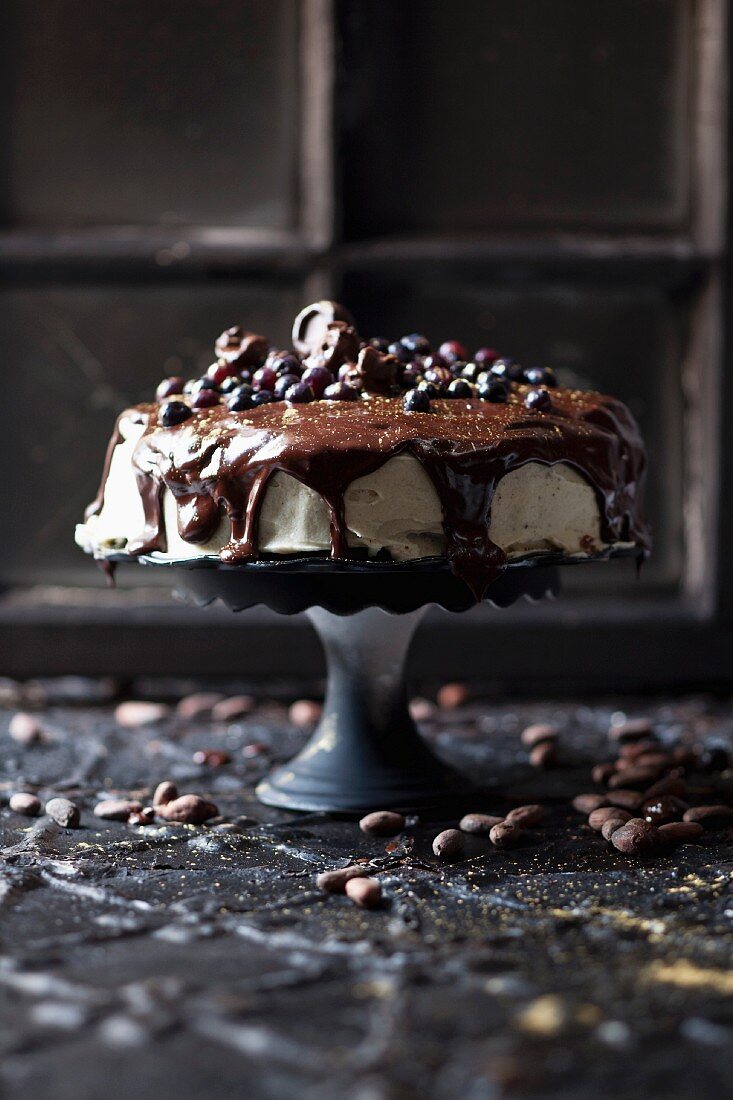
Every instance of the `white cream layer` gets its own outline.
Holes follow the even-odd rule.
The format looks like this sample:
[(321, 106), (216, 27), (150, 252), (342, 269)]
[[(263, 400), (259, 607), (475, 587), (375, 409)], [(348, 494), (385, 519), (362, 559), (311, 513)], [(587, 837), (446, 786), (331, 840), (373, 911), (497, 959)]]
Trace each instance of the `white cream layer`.
[[(594, 490), (574, 468), (562, 463), (550, 467), (531, 462), (507, 474), (498, 485), (493, 499), (490, 538), (511, 557), (545, 549), (574, 554), (601, 551), (600, 518)], [(386, 549), (395, 560), (401, 561), (443, 554), (445, 547), (440, 501), (428, 475), (415, 457), (404, 452), (387, 461), (377, 472), (353, 481), (344, 497), (349, 546), (366, 547), (372, 556)], [(261, 508), (259, 526), (259, 548), (262, 553), (281, 555), (330, 550), (329, 510), (324, 500), (313, 490), (279, 470), (270, 479)], [(112, 457), (101, 512), (76, 528), (76, 541), (83, 549), (99, 554), (122, 549), (143, 530), (144, 517), (131, 460), (133, 451), (144, 429), (127, 418), (120, 423), (121, 440)], [(164, 491), (163, 508), (168, 558), (177, 559), (216, 554), (229, 539), (230, 524), (225, 516), (211, 541), (195, 544), (185, 542), (178, 533), (175, 499), (168, 490)]]

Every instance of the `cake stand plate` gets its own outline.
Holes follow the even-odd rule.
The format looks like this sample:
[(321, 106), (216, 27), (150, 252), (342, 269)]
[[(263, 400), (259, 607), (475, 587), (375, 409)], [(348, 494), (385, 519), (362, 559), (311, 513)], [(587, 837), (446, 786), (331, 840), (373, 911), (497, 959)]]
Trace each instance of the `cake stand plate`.
[[(174, 571), (176, 589), (184, 598), (202, 607), (218, 600), (234, 612), (262, 604), (281, 614), (305, 612), (321, 639), (327, 662), (327, 688), (321, 721), (307, 745), (294, 759), (279, 767), (258, 785), (257, 794), (263, 803), (286, 809), (353, 814), (383, 808), (440, 812), (449, 805), (466, 801), (474, 786), (433, 754), (409, 715), (404, 672), (407, 655), (417, 624), (431, 604), (457, 613), (477, 604), (468, 587), (451, 573), (443, 559), (425, 559), (419, 562), (337, 562), (313, 558), (257, 562), (228, 567), (213, 558), (173, 560), (155, 554), (138, 559), (142, 564), (168, 568)], [(536, 601), (559, 591), (559, 566), (596, 559), (551, 557), (547, 553), (513, 562), (488, 588), (483, 601), (502, 609), (523, 598)], [(128, 555), (114, 555), (112, 560), (131, 561)], [(603, 557), (626, 555), (616, 549)]]

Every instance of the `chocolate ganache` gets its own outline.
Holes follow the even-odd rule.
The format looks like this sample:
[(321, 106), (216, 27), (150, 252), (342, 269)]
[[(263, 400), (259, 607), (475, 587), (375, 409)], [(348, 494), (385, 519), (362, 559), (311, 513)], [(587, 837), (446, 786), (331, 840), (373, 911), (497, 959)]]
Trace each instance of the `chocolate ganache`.
[[(175, 498), (179, 533), (187, 543), (207, 543), (227, 515), (232, 534), (219, 553), (222, 563), (242, 563), (258, 559), (258, 517), (269, 478), (280, 470), (319, 494), (330, 510), (330, 558), (345, 561), (356, 555), (348, 545), (344, 498), (349, 486), (404, 451), (415, 457), (427, 474), (440, 500), (448, 566), (471, 587), (478, 600), (507, 563), (506, 552), (489, 538), (492, 501), (498, 483), (507, 474), (529, 463), (570, 465), (593, 488), (598, 505), (601, 537), (606, 544), (633, 544), (641, 557), (648, 553), (649, 539), (641, 509), (646, 458), (636, 423), (624, 404), (610, 396), (560, 387), (547, 368), (524, 369), (484, 348), (469, 364), (452, 353), (457, 343), (441, 345), (442, 354), (431, 354), (423, 337), (406, 337), (387, 351), (387, 341), (361, 342), (346, 309), (328, 301), (307, 307), (296, 320), (294, 339), (299, 355), (270, 349), (263, 338), (239, 328), (228, 329), (216, 343), (217, 360), (200, 382), (161, 384), (162, 402), (139, 405), (121, 415), (110, 445), (98, 497), (87, 511), (87, 518), (102, 510), (107, 477), (124, 417), (144, 428), (131, 456), (145, 519), (144, 529), (125, 546), (131, 556), (167, 550), (162, 502), (166, 488)], [(589, 538), (588, 555), (599, 550)]]

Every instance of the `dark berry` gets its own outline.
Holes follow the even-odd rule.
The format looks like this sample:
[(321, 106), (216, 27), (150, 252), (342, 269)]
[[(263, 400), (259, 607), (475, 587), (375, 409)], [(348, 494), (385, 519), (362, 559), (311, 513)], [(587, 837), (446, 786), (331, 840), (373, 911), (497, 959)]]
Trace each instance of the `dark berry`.
[(414, 333), (402, 337), (400, 341), (403, 347), (414, 354), (423, 355), (429, 354), (431, 349), (430, 344), (426, 337), (418, 333)]
[(440, 395), (440, 389), (436, 384), (428, 380), (424, 380), (419, 382), (416, 388), (417, 390), (426, 394), (429, 399), (437, 399)]
[(388, 344), (388, 353), (395, 356), (401, 363), (410, 363), (413, 358), (413, 353), (405, 346), (399, 342)]
[(316, 398), (310, 385), (303, 382), (298, 382), (290, 387), (285, 394), (285, 400), (291, 403), (307, 403), (312, 401)]
[(461, 373), (461, 377), (471, 382), (477, 382), (481, 373), (484, 373), (481, 365), (474, 362), (468, 362), (462, 368)]
[(490, 366), (499, 358), (499, 354), (495, 349), (484, 347), (477, 350), (474, 356), (474, 361), (485, 367)]
[(423, 358), (421, 366), (425, 370), (439, 368), (445, 368), (449, 365), (447, 360), (442, 355), (434, 353)]
[(227, 363), (220, 361), (213, 364), (207, 368), (206, 377), (212, 380), (218, 387), (226, 379), (233, 376), (237, 373), (237, 367), (232, 363)]
[(358, 399), (359, 395), (358, 391), (352, 386), (344, 382), (335, 382), (326, 387), (322, 396), (326, 400), (332, 400), (339, 401), (343, 400), (350, 401)]
[(172, 376), (161, 381), (156, 390), (156, 400), (161, 401), (170, 396), (177, 394), (183, 393), (184, 379), (179, 376)]
[(521, 381), (524, 373), (522, 366), (510, 359), (502, 358), (496, 360), (491, 367), (491, 373), (495, 376), (507, 381)]
[(327, 368), (320, 366), (314, 366), (306, 369), (303, 373), (301, 381), (306, 385), (310, 387), (316, 398), (320, 398), (327, 387), (334, 382), (333, 374)]
[(459, 360), (465, 361), (468, 357), (468, 349), (458, 341), (454, 340), (450, 340), (440, 344), (439, 353), (449, 364)]
[(219, 392), (219, 385), (214, 379), (204, 375), (203, 377), (192, 382), (189, 392), (196, 394), (203, 390), (208, 390), (216, 392)]
[(231, 394), (243, 384), (241, 378), (235, 375), (227, 378), (223, 381), (219, 387), (221, 394)]
[(425, 380), (434, 384), (439, 387), (447, 387), (453, 379), (453, 375), (449, 369), (444, 367), (438, 367), (424, 371)]
[(198, 409), (211, 407), (219, 404), (219, 395), (218, 390), (203, 387), (193, 396), (192, 407)]
[(272, 367), (261, 367), (255, 373), (253, 377), (253, 383), (256, 389), (272, 392), (277, 380), (277, 374)]
[(529, 410), (542, 412), (549, 411), (552, 407), (552, 401), (549, 392), (545, 389), (537, 389), (529, 392), (525, 399), (525, 405)]
[(371, 338), (368, 342), (369, 346), (373, 347), (382, 354), (386, 354), (389, 349), (389, 341), (383, 338)]
[(461, 399), (473, 397), (473, 390), (469, 382), (461, 378), (453, 380), (447, 388), (446, 396), (450, 398), (457, 398)]
[(550, 368), (538, 367), (531, 367), (524, 370), (524, 380), (531, 385), (542, 385), (554, 387), (557, 386), (557, 380), (555, 374)]
[(183, 422), (190, 418), (192, 415), (191, 409), (185, 403), (178, 401), (169, 401), (162, 405), (158, 413), (158, 421), (161, 426), (166, 427), (174, 426)]
[(233, 391), (227, 402), (229, 410), (235, 412), (245, 411), (253, 407), (253, 391), (251, 386), (246, 384), (240, 386)]
[(431, 411), (430, 397), (425, 390), (419, 388), (408, 391), (403, 398), (403, 407), (405, 412), (418, 412), (427, 413)]
[(295, 374), (288, 373), (280, 376), (275, 383), (274, 392), (275, 399), (283, 400), (288, 389), (292, 386), (300, 382), (300, 376)]
[(295, 356), (286, 353), (275, 356), (267, 360), (266, 366), (274, 371), (281, 377), (286, 374), (295, 374), (300, 375), (302, 368), (300, 362)]
[(272, 403), (275, 399), (273, 394), (268, 390), (261, 390), (253, 393), (251, 399), (253, 406), (257, 406)]
[(478, 395), (480, 399), (496, 403), (503, 403), (507, 402), (508, 392), (506, 385), (499, 379), (493, 379), (480, 385)]

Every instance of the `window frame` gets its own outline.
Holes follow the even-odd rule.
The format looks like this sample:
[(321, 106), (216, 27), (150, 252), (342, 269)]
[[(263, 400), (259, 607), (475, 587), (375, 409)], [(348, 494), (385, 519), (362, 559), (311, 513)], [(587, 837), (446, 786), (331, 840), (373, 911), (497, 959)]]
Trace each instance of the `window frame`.
[[(722, 447), (722, 426), (733, 413), (733, 384), (725, 310), (731, 290), (727, 205), (729, 0), (691, 0), (693, 34), (691, 196), (690, 232), (683, 235), (610, 235), (566, 233), (556, 236), (390, 237), (356, 242), (343, 240), (336, 161), (340, 123), (338, 109), (338, 45), (344, 9), (336, 0), (301, 0), (299, 5), (300, 115), (298, 228), (291, 232), (209, 226), (171, 231), (137, 227), (62, 232), (0, 231), (0, 262), (6, 287), (62, 282), (185, 280), (266, 275), (302, 280), (306, 298), (339, 297), (344, 279), (354, 272), (470, 271), (495, 283), (529, 268), (537, 280), (634, 277), (680, 289), (691, 299), (692, 324), (680, 383), (684, 399), (683, 568), (679, 592), (640, 599), (625, 578), (613, 597), (497, 612), (486, 606), (459, 617), (432, 612), (416, 643), (416, 665), (425, 679), (461, 675), (520, 689), (591, 687), (715, 686), (730, 682), (733, 653), (733, 520), (721, 503), (733, 490), (733, 447)], [(0, 596), (0, 647), (6, 655), (4, 673), (19, 677), (67, 673), (170, 674), (174, 671), (229, 675), (317, 674), (320, 658), (303, 620), (280, 619), (259, 608), (243, 617), (170, 606), (153, 591), (147, 613), (121, 592), (113, 608), (69, 590), (66, 598), (54, 604), (39, 590)], [(156, 261), (157, 253), (184, 239), (189, 253), (163, 269)], [(213, 624), (225, 635), (236, 629), (240, 645), (205, 646)], [(537, 652), (536, 671), (527, 676), (525, 652)], [(251, 655), (245, 671), (238, 651)]]

